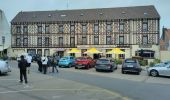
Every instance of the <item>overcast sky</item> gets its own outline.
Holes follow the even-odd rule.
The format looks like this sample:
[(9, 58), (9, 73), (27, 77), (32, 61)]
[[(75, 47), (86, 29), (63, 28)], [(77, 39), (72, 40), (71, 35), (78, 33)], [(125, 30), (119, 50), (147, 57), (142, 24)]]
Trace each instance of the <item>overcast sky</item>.
[(135, 6), (150, 5), (154, 5), (159, 13), (161, 17), (161, 28), (164, 26), (168, 28), (170, 28), (170, 0), (0, 0), (0, 9), (3, 10), (7, 18), (8, 22), (9, 22), (15, 17), (18, 12), (23, 11), (41, 11), (52, 10), (56, 10), (75, 9), (83, 9), (96, 8), (100, 8), (119, 7)]

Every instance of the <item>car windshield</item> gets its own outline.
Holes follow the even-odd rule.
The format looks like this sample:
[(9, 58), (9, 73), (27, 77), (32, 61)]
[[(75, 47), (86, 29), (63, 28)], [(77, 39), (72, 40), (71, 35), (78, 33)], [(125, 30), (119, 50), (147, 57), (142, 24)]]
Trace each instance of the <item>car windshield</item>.
[(99, 64), (107, 64), (111, 62), (107, 59), (99, 59), (99, 61), (98, 59), (96, 63)]

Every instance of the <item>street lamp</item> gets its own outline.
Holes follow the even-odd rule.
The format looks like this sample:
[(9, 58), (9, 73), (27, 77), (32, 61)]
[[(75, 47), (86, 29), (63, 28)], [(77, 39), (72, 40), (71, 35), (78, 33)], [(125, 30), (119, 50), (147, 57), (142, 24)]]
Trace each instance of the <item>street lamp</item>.
[(5, 36), (2, 36), (2, 43), (3, 47), (2, 56), (4, 56), (4, 48), (5, 40)]

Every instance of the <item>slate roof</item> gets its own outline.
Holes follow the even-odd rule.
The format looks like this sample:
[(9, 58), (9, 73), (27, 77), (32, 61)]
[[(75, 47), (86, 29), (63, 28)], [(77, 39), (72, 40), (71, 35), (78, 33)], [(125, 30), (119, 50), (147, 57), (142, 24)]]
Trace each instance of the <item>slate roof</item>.
[(20, 22), (37, 22), (62, 21), (82, 21), (99, 20), (105, 20), (122, 19), (130, 19), (147, 18), (160, 18), (160, 16), (154, 6), (150, 5), (148, 6), (140, 6), (128, 7), (110, 8), (89, 9), (85, 9), (69, 10), (64, 10), (46, 11), (37, 11), (23, 12), (19, 12), (14, 18), (11, 22), (11, 23)]

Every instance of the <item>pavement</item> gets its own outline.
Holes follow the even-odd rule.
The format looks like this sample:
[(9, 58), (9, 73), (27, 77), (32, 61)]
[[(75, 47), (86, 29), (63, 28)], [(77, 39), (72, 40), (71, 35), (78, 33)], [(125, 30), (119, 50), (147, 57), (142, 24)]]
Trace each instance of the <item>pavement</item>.
[(73, 68), (60, 68), (59, 70), (65, 71), (69, 71), (79, 73), (88, 74), (95, 75), (103, 77), (107, 77), (115, 79), (118, 79), (127, 80), (141, 82), (148, 83), (163, 84), (170, 84), (170, 77), (162, 77), (164, 76), (156, 77), (148, 76), (146, 69), (146, 67), (141, 68), (143, 69), (141, 73), (139, 74), (141, 75), (132, 74), (134, 73), (122, 74), (121, 71), (121, 66), (119, 65), (117, 70), (116, 70), (112, 72), (96, 72), (95, 68), (92, 68), (88, 70), (84, 69), (76, 69), (72, 67)]
[[(10, 63), (12, 71), (9, 74), (0, 76), (0, 100), (130, 100), (130, 98), (125, 97), (118, 93), (101, 88), (91, 85), (89, 85), (73, 81), (60, 78), (55, 74), (59, 74), (58, 75), (61, 73), (53, 73), (56, 75), (52, 76), (48, 75), (41, 74), (43, 73), (36, 72), (34, 68), (37, 68), (35, 63), (32, 64), (32, 68), (30, 72), (30, 74), (28, 74), (28, 84), (23, 84), (19, 83), (19, 71), (17, 67), (16, 66), (17, 63), (12, 61)], [(63, 70), (62, 68), (60, 71)]]

